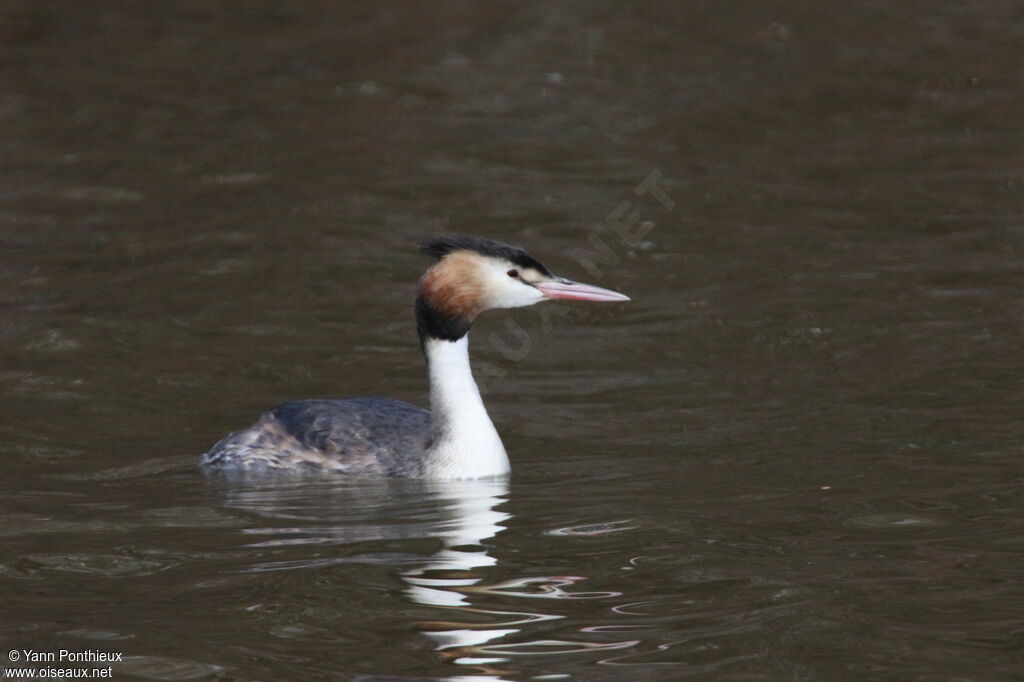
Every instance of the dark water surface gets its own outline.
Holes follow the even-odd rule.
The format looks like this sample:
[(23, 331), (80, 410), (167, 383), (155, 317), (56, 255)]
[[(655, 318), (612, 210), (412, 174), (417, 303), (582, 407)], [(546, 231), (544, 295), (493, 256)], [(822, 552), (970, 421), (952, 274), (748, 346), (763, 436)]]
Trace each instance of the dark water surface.
[[(122, 652), (113, 679), (592, 680), (1024, 680), (1024, 270), (1022, 102), (1024, 10), (1017, 2), (784, 2), (595, 3), (75, 2), (5, 0), (0, 12), (0, 638), (7, 649)], [(287, 399), (379, 394), (426, 403), (425, 381), (411, 316), (412, 287), (426, 263), (412, 245), (427, 234), (473, 232), (527, 246), (557, 273), (627, 291), (629, 305), (547, 307), (490, 316), (470, 335), (478, 373), (515, 468), (512, 481), (452, 484), (371, 480), (227, 481), (203, 478), (193, 466), (201, 451), (266, 408)]]

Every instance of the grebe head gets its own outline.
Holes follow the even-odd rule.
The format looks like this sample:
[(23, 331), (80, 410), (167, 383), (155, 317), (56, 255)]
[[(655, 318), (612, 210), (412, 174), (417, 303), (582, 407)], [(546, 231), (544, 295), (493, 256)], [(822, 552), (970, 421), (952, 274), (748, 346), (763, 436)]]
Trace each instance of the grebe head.
[(420, 279), (416, 308), (420, 338), (431, 337), (453, 341), (466, 334), (475, 318), (484, 310), (529, 306), (545, 300), (558, 299), (589, 301), (627, 301), (629, 297), (610, 290), (565, 279), (554, 275), (538, 260), (523, 249), (497, 241), (475, 236), (457, 235), (430, 238), (419, 245), (423, 252), (439, 259)]

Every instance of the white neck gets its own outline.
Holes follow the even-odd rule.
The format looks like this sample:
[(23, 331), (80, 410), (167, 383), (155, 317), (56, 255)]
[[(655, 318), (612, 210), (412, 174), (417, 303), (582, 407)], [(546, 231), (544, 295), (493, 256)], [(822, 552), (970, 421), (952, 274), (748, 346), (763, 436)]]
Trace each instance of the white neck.
[(468, 352), (468, 334), (453, 342), (427, 337), (424, 344), (429, 376), (433, 441), (426, 454), (427, 477), (445, 479), (470, 479), (506, 475), (510, 469), (508, 458), (501, 441), (487, 413), (471, 370)]

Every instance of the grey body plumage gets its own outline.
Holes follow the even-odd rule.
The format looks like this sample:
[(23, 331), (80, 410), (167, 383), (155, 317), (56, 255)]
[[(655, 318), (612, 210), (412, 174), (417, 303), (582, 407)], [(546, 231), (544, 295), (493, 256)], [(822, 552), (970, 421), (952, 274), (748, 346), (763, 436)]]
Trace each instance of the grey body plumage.
[(419, 477), (423, 475), (424, 454), (432, 441), (430, 411), (405, 402), (378, 397), (333, 400), (304, 400), (282, 404), (263, 414), (252, 426), (228, 435), (202, 456), (200, 464), (204, 467), (250, 473), (272, 473), (276, 471), (405, 477)]

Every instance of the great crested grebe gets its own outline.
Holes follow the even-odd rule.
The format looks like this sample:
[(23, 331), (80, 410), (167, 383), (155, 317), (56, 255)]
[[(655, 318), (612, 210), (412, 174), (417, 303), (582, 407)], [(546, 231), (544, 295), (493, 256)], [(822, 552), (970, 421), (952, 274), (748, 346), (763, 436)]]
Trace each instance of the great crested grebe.
[(420, 278), (414, 312), (429, 375), (431, 411), (404, 402), (380, 397), (362, 397), (333, 400), (303, 400), (279, 405), (261, 416), (254, 425), (226, 436), (200, 458), (201, 467), (232, 472), (275, 473), (326, 472), (343, 474), (445, 479), (471, 479), (506, 475), (510, 468), (506, 451), (486, 411), (470, 368), (467, 334), (475, 318), (485, 310), (528, 306), (549, 299), (589, 301), (626, 301), (630, 298), (614, 291), (557, 277), (525, 250), (485, 238), (463, 235), (430, 238), (419, 245), (423, 252), (439, 260)]

